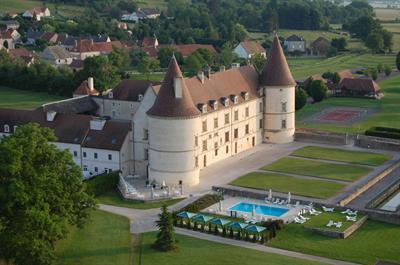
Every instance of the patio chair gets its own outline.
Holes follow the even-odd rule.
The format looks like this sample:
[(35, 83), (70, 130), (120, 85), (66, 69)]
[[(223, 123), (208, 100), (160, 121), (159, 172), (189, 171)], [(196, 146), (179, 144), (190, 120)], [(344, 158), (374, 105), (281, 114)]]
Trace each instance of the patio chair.
[(304, 217), (303, 215), (299, 215), (298, 217), (303, 220), (307, 220), (306, 221), (311, 219), (308, 217)]
[(330, 227), (336, 224), (335, 223), (333, 220), (330, 220), (326, 226), (326, 227)]
[(355, 216), (357, 215), (358, 211), (357, 210), (355, 211), (349, 211), (348, 215)]
[(350, 221), (355, 222), (357, 221), (356, 216), (346, 216), (346, 221)]
[(294, 222), (298, 224), (302, 224), (306, 222), (305, 220), (302, 220), (296, 217), (294, 218)]
[(342, 222), (339, 222), (335, 223), (336, 228), (341, 228), (342, 226)]
[(334, 208), (330, 208), (323, 206), (322, 205), (322, 209), (326, 212), (333, 212), (334, 210)]
[(316, 216), (322, 213), (320, 211), (316, 211), (316, 210), (312, 208), (313, 209), (310, 209), (309, 213), (312, 215), (314, 215)]

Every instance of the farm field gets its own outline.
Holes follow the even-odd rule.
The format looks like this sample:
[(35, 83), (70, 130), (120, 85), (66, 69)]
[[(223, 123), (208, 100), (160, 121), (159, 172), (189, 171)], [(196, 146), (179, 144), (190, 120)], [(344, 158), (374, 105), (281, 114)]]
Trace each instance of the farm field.
[(337, 161), (374, 166), (378, 166), (389, 160), (391, 158), (387, 155), (378, 153), (372, 153), (366, 152), (345, 150), (341, 149), (327, 148), (315, 146), (309, 146), (302, 148), (295, 151), (290, 155), (295, 156), (310, 158)]
[(127, 218), (95, 209), (91, 216), (91, 221), (86, 224), (84, 228), (80, 229), (72, 228), (67, 238), (57, 243), (56, 248), (56, 254), (57, 260), (54, 264), (58, 265), (107, 265), (111, 264), (120, 265), (125, 265), (129, 263), (131, 252), (131, 236), (129, 232), (129, 221)]
[(400, 230), (398, 226), (370, 220), (368, 220), (363, 226), (347, 239), (335, 239), (316, 234), (306, 230), (300, 224), (292, 224), (288, 225), (282, 230), (277, 233), (277, 237), (271, 241), (268, 245), (276, 247), (304, 253), (332, 258), (370, 265), (376, 264), (377, 260), (400, 263), (400, 256), (398, 251), (398, 247), (400, 243)]
[[(384, 28), (393, 33), (393, 50), (396, 51), (400, 51), (400, 23), (386, 23), (382, 24)], [(397, 10), (399, 13), (400, 16), (400, 10)]]
[(42, 92), (36, 92), (24, 90), (19, 90), (6, 87), (0, 85), (0, 108), (8, 108), (27, 109), (31, 109), (39, 107), (43, 104), (48, 102), (60, 100), (64, 99), (64, 97), (54, 95), (50, 95), (46, 93)]
[(290, 192), (293, 194), (309, 197), (322, 198), (327, 198), (331, 197), (341, 190), (345, 185), (338, 183), (330, 182), (322, 180), (316, 180), (300, 178), (274, 173), (270, 173), (252, 172), (235, 180), (229, 184), (232, 185), (263, 190), (272, 189), (271, 190), (285, 193)]
[[(293, 34), (299, 35), (305, 37), (303, 38), (307, 41), (307, 45), (308, 45), (319, 37), (321, 36), (326, 38), (330, 40), (334, 38), (344, 37), (348, 39), (349, 37), (346, 35), (344, 35), (337, 33), (327, 31), (323, 31), (301, 30), (296, 30), (278, 29), (277, 34), (281, 37), (282, 37), (286, 38)], [(250, 38), (257, 39), (263, 39), (266, 35), (266, 33), (261, 33), (251, 32), (250, 34)]]
[(376, 67), (380, 62), (384, 65), (388, 65), (395, 68), (395, 55), (382, 55), (362, 54), (364, 55), (356, 54), (348, 54), (344, 55), (339, 55), (334, 57), (328, 58), (320, 58), (288, 57), (288, 63), (291, 69), (291, 71), (295, 79), (305, 79), (310, 76), (316, 74), (321, 74), (327, 71), (338, 71), (346, 69), (352, 69), (365, 67), (369, 68)]
[[(295, 113), (297, 121), (296, 124), (297, 128), (306, 128), (322, 130), (345, 133), (363, 133), (372, 126), (379, 126), (400, 128), (400, 110), (398, 106), (400, 99), (400, 76), (396, 76), (379, 83), (381, 88), (385, 95), (381, 100), (377, 100), (357, 98), (330, 98), (320, 103), (307, 105), (301, 110)], [(319, 112), (323, 109), (332, 106), (353, 106), (371, 108), (377, 108), (381, 110), (366, 119), (366, 120), (349, 125), (321, 124), (307, 124), (302, 121), (304, 118)]]
[(306, 176), (312, 176), (327, 179), (331, 179), (347, 181), (354, 181), (364, 176), (372, 170), (366, 167), (351, 165), (336, 164), (332, 163), (322, 162), (314, 160), (309, 160), (291, 157), (285, 157), (273, 163), (262, 168), (264, 170), (286, 173), (294, 174), (298, 174)]
[(400, 19), (400, 9), (388, 8), (374, 8), (374, 11), (377, 18), (382, 21), (393, 21), (397, 19)]
[[(305, 265), (314, 265), (319, 263), (273, 254), (222, 244), (181, 235), (176, 235), (176, 239), (178, 240), (178, 250), (174, 252), (159, 252), (153, 249), (150, 245), (154, 242), (156, 233), (146, 233), (140, 235), (142, 243), (141, 265), (148, 265), (160, 264), (177, 265), (187, 264), (194, 265), (214, 265), (218, 264), (241, 265), (251, 265), (255, 264), (266, 265), (284, 265), (288, 264)], [(139, 255), (139, 247), (135, 247), (135, 264), (139, 264), (137, 258)]]

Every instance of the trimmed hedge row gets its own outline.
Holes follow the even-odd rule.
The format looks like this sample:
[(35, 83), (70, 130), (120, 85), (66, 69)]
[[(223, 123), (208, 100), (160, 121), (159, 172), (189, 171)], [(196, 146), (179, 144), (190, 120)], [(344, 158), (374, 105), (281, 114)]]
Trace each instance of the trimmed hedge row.
[(385, 127), (372, 127), (365, 132), (365, 135), (370, 136), (386, 138), (395, 139), (400, 139), (400, 129)]
[(214, 194), (208, 194), (201, 197), (195, 201), (193, 203), (189, 204), (180, 210), (180, 211), (197, 212), (198, 212), (214, 204), (219, 202), (222, 198), (218, 195)]
[(119, 172), (113, 172), (111, 173), (105, 173), (94, 177), (86, 181), (87, 187), (87, 191), (91, 194), (95, 196), (98, 196), (103, 194), (111, 190), (115, 189), (118, 184), (119, 180)]

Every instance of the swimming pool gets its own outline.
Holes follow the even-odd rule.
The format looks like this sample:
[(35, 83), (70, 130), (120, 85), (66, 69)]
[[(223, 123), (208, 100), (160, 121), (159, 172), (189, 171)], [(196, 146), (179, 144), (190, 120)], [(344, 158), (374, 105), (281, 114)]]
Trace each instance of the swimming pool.
[(253, 211), (254, 206), (255, 208), (255, 213), (257, 214), (270, 216), (279, 217), (289, 211), (289, 209), (272, 206), (255, 204), (251, 203), (240, 202), (229, 209), (232, 211), (237, 211), (241, 212), (252, 213)]

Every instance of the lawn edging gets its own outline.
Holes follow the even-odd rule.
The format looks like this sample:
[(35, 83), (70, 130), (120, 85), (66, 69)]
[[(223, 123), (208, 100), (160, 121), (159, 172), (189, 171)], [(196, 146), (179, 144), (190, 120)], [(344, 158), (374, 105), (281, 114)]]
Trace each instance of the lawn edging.
[(368, 215), (364, 216), (349, 227), (343, 231), (333, 231), (320, 228), (310, 227), (305, 226), (304, 229), (308, 230), (321, 235), (340, 239), (345, 239), (355, 232), (359, 228), (367, 221), (368, 217)]

